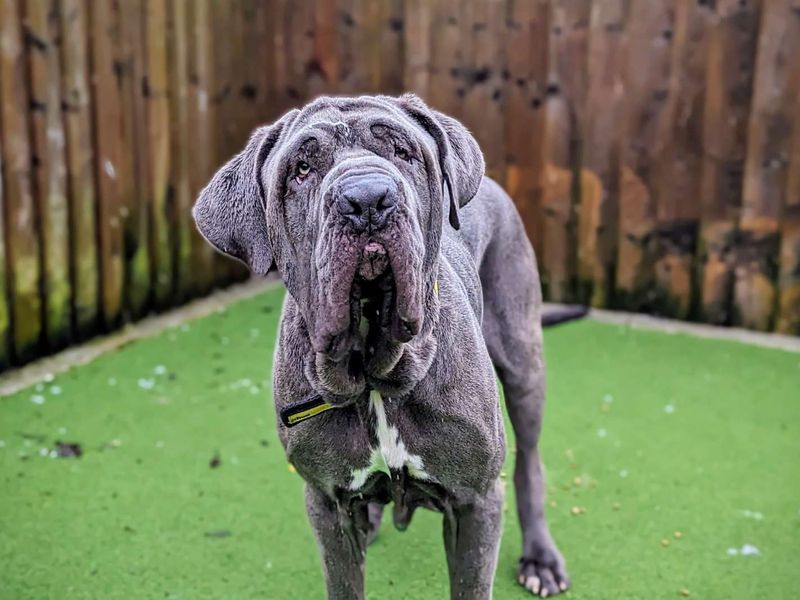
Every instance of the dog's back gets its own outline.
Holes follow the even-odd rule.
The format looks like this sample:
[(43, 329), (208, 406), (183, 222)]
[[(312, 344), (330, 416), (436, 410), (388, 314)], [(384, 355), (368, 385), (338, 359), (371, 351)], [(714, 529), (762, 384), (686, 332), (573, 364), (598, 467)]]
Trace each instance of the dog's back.
[[(491, 351), (493, 345), (491, 340), (505, 327), (517, 329), (540, 322), (541, 296), (539, 277), (535, 255), (519, 214), (511, 198), (500, 185), (488, 177), (484, 177), (477, 195), (460, 211), (461, 227), (457, 232), (445, 228), (446, 235), (457, 238), (465, 245), (472, 257), (479, 276), (485, 310), (483, 330)], [(493, 323), (493, 319), (504, 317), (502, 323)]]

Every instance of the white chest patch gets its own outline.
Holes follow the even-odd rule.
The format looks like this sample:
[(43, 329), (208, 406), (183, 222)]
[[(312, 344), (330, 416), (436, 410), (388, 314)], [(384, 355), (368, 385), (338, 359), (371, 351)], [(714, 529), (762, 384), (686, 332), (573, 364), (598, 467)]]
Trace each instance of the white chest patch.
[(428, 480), (432, 478), (425, 472), (423, 462), (420, 456), (412, 454), (408, 451), (395, 426), (389, 425), (387, 418), (383, 399), (378, 392), (372, 391), (370, 395), (370, 409), (375, 413), (375, 432), (378, 442), (378, 447), (371, 450), (370, 461), (367, 467), (353, 470), (350, 486), (350, 490), (357, 491), (364, 485), (371, 474), (379, 471), (390, 475), (390, 469), (399, 470), (406, 466), (410, 475), (417, 479)]

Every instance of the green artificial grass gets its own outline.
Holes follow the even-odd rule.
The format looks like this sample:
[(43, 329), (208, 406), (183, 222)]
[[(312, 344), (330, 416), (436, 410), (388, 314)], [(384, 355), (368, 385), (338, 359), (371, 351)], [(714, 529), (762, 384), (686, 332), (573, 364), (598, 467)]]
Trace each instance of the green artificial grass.
[[(302, 480), (289, 469), (277, 438), (270, 397), (270, 366), (282, 292), (276, 289), (207, 317), (127, 347), (0, 402), (0, 598), (323, 598), (323, 589), (316, 549), (303, 509)], [(542, 452), (547, 467), (549, 524), (569, 564), (574, 585), (570, 598), (673, 598), (685, 591), (698, 598), (787, 598), (794, 595), (800, 559), (800, 355), (731, 343), (644, 332), (584, 320), (546, 332), (549, 388)], [(378, 541), (368, 550), (367, 598), (442, 599), (448, 594), (439, 515), (420, 510), (407, 533), (395, 532), (387, 519)], [(513, 579), (520, 543), (509, 476), (505, 530), (495, 588), (495, 598), (526, 598)], [(56, 440), (81, 444), (81, 458), (49, 458)]]

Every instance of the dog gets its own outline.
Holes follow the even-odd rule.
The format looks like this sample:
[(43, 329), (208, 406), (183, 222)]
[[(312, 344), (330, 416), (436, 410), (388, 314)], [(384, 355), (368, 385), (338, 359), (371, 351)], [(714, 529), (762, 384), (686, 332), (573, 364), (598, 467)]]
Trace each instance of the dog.
[[(544, 514), (544, 483), (538, 447), (545, 394), (540, 283), (534, 253), (512, 200), (496, 182), (484, 176), (484, 159), (476, 140), (461, 123), (428, 107), (419, 97), (407, 96), (322, 97), (255, 131), (244, 150), (220, 169), (201, 193), (192, 211), (199, 231), (217, 249), (244, 262), (258, 276), (276, 268), (287, 289), (274, 362), (274, 397), (277, 413), (285, 419), (278, 432), (288, 458), (305, 481), (307, 513), (319, 546), (329, 599), (364, 598), (365, 549), (378, 531), (384, 506), (393, 503), (393, 525), (405, 530), (418, 507), (441, 511), (452, 598), (490, 599), (500, 539), (504, 487), (499, 475), (507, 451), (496, 377), (500, 380), (516, 439), (515, 490), (523, 544), (517, 581), (536, 596), (554, 596), (570, 587), (565, 563), (549, 531)], [(298, 406), (295, 421), (285, 415)]]

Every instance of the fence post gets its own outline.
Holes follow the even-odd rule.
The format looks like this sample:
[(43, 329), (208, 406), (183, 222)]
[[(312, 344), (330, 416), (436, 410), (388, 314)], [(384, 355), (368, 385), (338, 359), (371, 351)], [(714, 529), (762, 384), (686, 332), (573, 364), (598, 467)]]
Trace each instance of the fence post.
[(622, 108), (624, 98), (623, 73), (629, 0), (610, 0), (594, 3), (591, 16), (588, 50), (588, 78), (586, 104), (586, 128), (581, 179), (582, 194), (578, 219), (578, 295), (580, 300), (602, 308), (609, 304), (613, 293), (617, 246), (620, 182), (620, 157)]
[(698, 256), (698, 282), (700, 298), (699, 319), (716, 324), (732, 323), (733, 281), (734, 256), (737, 240), (738, 217), (741, 209), (744, 164), (758, 34), (760, 0), (721, 0), (715, 8), (715, 21), (710, 31), (707, 58), (703, 145), (703, 161), (701, 177), (701, 223)]
[(22, 34), (22, 25), (16, 0), (0, 0), (0, 130), (2, 134), (2, 150), (4, 198), (7, 278), (9, 290), (13, 357), (20, 363), (35, 357), (40, 348), (42, 330), (41, 263), (38, 245), (41, 233), (37, 225), (37, 218), (32, 186), (31, 157), (31, 146), (28, 127), (29, 88), (26, 78), (26, 66)]
[(658, 181), (658, 169), (670, 135), (667, 106), (668, 102), (674, 20), (673, 2), (635, 2), (631, 3), (624, 77), (625, 93), (619, 219), (618, 254), (614, 299), (615, 307), (631, 310), (648, 310), (656, 304), (653, 269), (656, 255), (656, 229)]
[(542, 281), (545, 297), (557, 302), (572, 300), (575, 294), (577, 263), (577, 215), (581, 198), (580, 169), (584, 130), (584, 106), (587, 82), (588, 39), (591, 5), (589, 0), (561, 3), (551, 0), (550, 6), (548, 79), (545, 91), (544, 164), (542, 175), (542, 203), (544, 220), (542, 266)]
[[(791, 156), (787, 178), (785, 201), (781, 225), (781, 241), (779, 283), (779, 312), (776, 330), (782, 334), (800, 335), (800, 101), (796, 105), (795, 115), (792, 121), (794, 129)], [(800, 96), (800, 76), (796, 76), (794, 97)]]
[(800, 74), (800, 17), (795, 12), (797, 7), (792, 0), (770, 0), (765, 3), (759, 39), (754, 92), (750, 117), (744, 180), (743, 205), (735, 272), (735, 322), (749, 328), (771, 331), (775, 322), (777, 303), (777, 286), (780, 221), (788, 171), (794, 112), (798, 101), (796, 81)]
[(546, 0), (510, 0), (506, 39), (506, 61), (504, 126), (505, 130), (505, 187), (515, 203), (537, 255), (541, 256), (543, 240), (543, 221), (541, 209), (541, 177), (543, 166), (544, 95), (546, 86), (548, 51), (547, 37), (548, 25)]
[(668, 143), (657, 167), (660, 180), (657, 184), (657, 224), (654, 268), (656, 291), (653, 307), (658, 313), (681, 319), (687, 318), (695, 305), (695, 254), (700, 213), (700, 186), (702, 166), (702, 142), (707, 42), (711, 11), (708, 5), (694, 0), (677, 0), (669, 95), (665, 117), (669, 132)]

